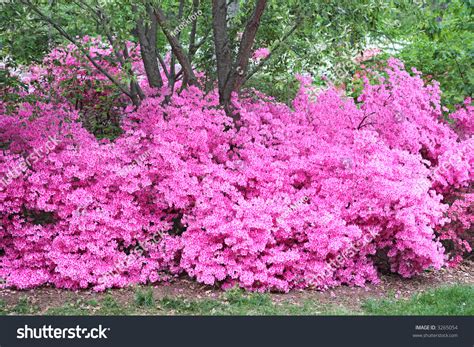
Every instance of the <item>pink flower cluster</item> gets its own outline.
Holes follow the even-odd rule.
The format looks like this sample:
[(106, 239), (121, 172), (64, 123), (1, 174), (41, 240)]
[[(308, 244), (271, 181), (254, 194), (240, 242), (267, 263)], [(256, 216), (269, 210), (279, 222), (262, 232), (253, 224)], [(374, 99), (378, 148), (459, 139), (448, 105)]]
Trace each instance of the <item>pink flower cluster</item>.
[(471, 116), (474, 112), (474, 107), (472, 104), (472, 98), (466, 98), (463, 106), (458, 106), (457, 110), (450, 115), (450, 118), (455, 121), (455, 129), (458, 133), (461, 138), (464, 139), (474, 134), (474, 117)]
[[(163, 103), (163, 97), (147, 97), (138, 110), (123, 116), (123, 134), (114, 141), (98, 140), (85, 130), (67, 99), (52, 103), (22, 103), (14, 114), (0, 114), (0, 179), (7, 171), (52, 136), (59, 143), (47, 156), (31, 164), (23, 174), (0, 187), (0, 276), (8, 287), (29, 288), (44, 285), (75, 289), (92, 287), (97, 290), (169, 279), (180, 274), (187, 274), (201, 283), (261, 291), (313, 287), (323, 289), (343, 284), (363, 286), (367, 282), (378, 282), (378, 259), (387, 258), (391, 270), (405, 277), (413, 276), (428, 268), (439, 268), (451, 260), (442, 244), (446, 239), (456, 243), (456, 257), (468, 246), (461, 237), (472, 225), (473, 137), (464, 131), (462, 138), (442, 119), (437, 85), (424, 85), (419, 75), (410, 76), (397, 60), (390, 60), (384, 76), (375, 84), (367, 83), (359, 100), (354, 100), (331, 88), (312, 97), (310, 80), (304, 79), (291, 108), (275, 102), (256, 92), (258, 99), (234, 99), (244, 124), (238, 132), (232, 128), (232, 122), (218, 106), (216, 92), (205, 94), (195, 86), (174, 95), (169, 104)], [(473, 119), (472, 107), (456, 113), (463, 125)], [(463, 198), (448, 201), (455, 194), (462, 194)]]
[(372, 49), (367, 49), (362, 52), (355, 57), (354, 60), (357, 63), (361, 63), (369, 60), (382, 53), (382, 50), (378, 48), (370, 48)]
[(264, 47), (260, 48), (258, 48), (253, 54), (252, 58), (255, 60), (263, 59), (267, 58), (270, 54), (270, 50), (268, 48)]

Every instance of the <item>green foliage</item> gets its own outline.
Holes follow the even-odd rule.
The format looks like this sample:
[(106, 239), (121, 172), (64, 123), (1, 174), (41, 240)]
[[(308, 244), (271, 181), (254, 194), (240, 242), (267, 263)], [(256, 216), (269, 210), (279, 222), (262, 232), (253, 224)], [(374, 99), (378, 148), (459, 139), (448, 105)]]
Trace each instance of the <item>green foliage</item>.
[(0, 4), (0, 61), (7, 56), (14, 60), (16, 64), (26, 64), (35, 61), (40, 61), (41, 59), (48, 50), (48, 42), (54, 44), (58, 36), (53, 34), (51, 30), (42, 23), (35, 20), (35, 16), (31, 13), (22, 5), (16, 2), (12, 2), (7, 4)]
[(98, 308), (98, 304), (96, 300), (92, 300), (84, 301), (79, 299), (74, 302), (67, 303), (61, 306), (57, 307), (52, 307), (47, 310), (45, 314), (52, 315), (66, 315), (64, 316), (71, 315), (78, 316), (85, 315), (89, 315), (93, 312)]
[(400, 56), (405, 62), (407, 67), (415, 67), (423, 72), (428, 80), (434, 79), (440, 82), (443, 93), (443, 104), (451, 108), (456, 104), (461, 104), (465, 96), (472, 96), (474, 92), (474, 72), (473, 68), (474, 56), (474, 2), (466, 0), (459, 0), (441, 1), (437, 0), (424, 3), (419, 10), (417, 24), (412, 30), (412, 34), (400, 37), (408, 42), (400, 52)]
[(123, 315), (127, 314), (127, 309), (120, 304), (119, 304), (113, 296), (114, 295), (110, 293), (102, 300), (99, 312), (99, 314), (108, 315)]
[[(370, 45), (377, 45), (402, 58), (408, 67), (415, 67), (423, 72), (428, 80), (435, 79), (439, 81), (444, 92), (443, 103), (450, 107), (463, 101), (463, 97), (473, 94), (473, 59), (474, 55), (473, 0), (323, 0), (319, 1), (291, 0), (285, 1), (269, 0), (253, 48), (268, 47), (273, 55), (246, 84), (287, 103), (294, 96), (298, 85), (293, 75), (303, 72), (312, 74), (317, 84), (323, 85), (328, 83), (320, 78), (323, 74), (336, 84), (349, 82), (356, 69), (353, 58)], [(71, 36), (100, 35), (105, 38), (112, 34), (118, 46), (127, 40), (136, 40), (133, 34), (137, 17), (146, 20), (144, 1), (120, 0), (99, 1), (95, 0), (74, 1), (36, 0), (35, 4), (58, 22)], [(1, 57), (10, 57), (15, 65), (39, 61), (50, 48), (66, 41), (51, 25), (40, 20), (36, 14), (19, 2), (3, 3), (0, 18), (0, 33)], [(211, 2), (200, 1), (196, 38), (196, 42), (202, 42), (192, 61), (197, 70), (206, 72), (206, 87), (213, 88), (216, 78), (216, 72), (212, 31)], [(237, 5), (230, 15), (230, 44), (235, 53), (238, 48), (238, 41), (255, 1), (231, 0)], [(176, 28), (195, 12), (190, 1), (184, 2), (183, 13), (179, 16), (179, 0), (152, 0), (153, 4), (159, 4), (167, 15), (169, 28)], [(98, 137), (113, 138), (117, 136), (119, 129), (106, 129), (108, 124), (98, 121), (89, 126)], [(169, 51), (169, 45), (163, 33), (159, 29), (156, 45), (162, 57)], [(190, 41), (191, 25), (188, 21), (179, 34), (181, 43), (187, 51)], [(255, 69), (259, 62), (253, 62), (249, 69)], [(7, 84), (16, 82), (3, 78)]]
[[(294, 78), (295, 73), (310, 73), (314, 78), (316, 83), (322, 85), (327, 83), (321, 79), (322, 74), (326, 76), (334, 83), (342, 83), (351, 77), (355, 70), (354, 57), (364, 50), (370, 40), (374, 41), (381, 37), (385, 37), (385, 33), (381, 31), (381, 27), (389, 30), (384, 20), (391, 9), (390, 5), (387, 1), (377, 0), (309, 1), (293, 0), (283, 3), (271, 0), (257, 36), (255, 47), (268, 47), (275, 56), (271, 58), (263, 69), (249, 81), (248, 85), (276, 97), (279, 101), (286, 102), (295, 94), (298, 85)], [(296, 23), (298, 26), (294, 33), (281, 43), (284, 36)]]

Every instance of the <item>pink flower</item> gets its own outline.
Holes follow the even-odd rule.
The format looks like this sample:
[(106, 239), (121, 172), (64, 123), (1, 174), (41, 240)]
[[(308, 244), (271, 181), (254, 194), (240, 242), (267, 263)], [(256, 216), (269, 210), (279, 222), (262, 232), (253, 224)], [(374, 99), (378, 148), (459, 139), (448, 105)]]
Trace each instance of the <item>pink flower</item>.
[(267, 58), (270, 54), (270, 50), (267, 48), (261, 47), (263, 48), (258, 48), (253, 54), (252, 59), (256, 60), (263, 59)]
[[(41, 68), (31, 67), (31, 83), (39, 87), (22, 96), (58, 96), (48, 103), (27, 98), (13, 108), (0, 104), (0, 143), (8, 144), (0, 153), (0, 278), (7, 287), (28, 288), (49, 285), (67, 289), (92, 288), (98, 291), (135, 284), (167, 280), (184, 273), (202, 283), (228, 288), (236, 284), (248, 290), (261, 291), (314, 287), (323, 290), (344, 284), (361, 286), (378, 282), (378, 270), (373, 256), (382, 249), (386, 254), (391, 271), (410, 278), (426, 269), (457, 263), (471, 247), (464, 232), (472, 227), (474, 145), (471, 128), (472, 110), (468, 101), (451, 115), (455, 126), (443, 121), (438, 84), (426, 84), (419, 75), (411, 76), (399, 61), (390, 59), (384, 72), (387, 78), (365, 77), (363, 91), (357, 101), (332, 88), (315, 90), (309, 76), (296, 76), (302, 84), (291, 106), (271, 101), (260, 92), (258, 100), (234, 97), (242, 118), (242, 128), (237, 132), (231, 127), (232, 121), (218, 107), (218, 91), (206, 93), (194, 86), (172, 95), (171, 103), (162, 103), (164, 90), (146, 89), (146, 81), (139, 79), (148, 95), (139, 108), (130, 107), (124, 112), (125, 100), (108, 110), (122, 116), (122, 134), (113, 141), (97, 140), (79, 121), (85, 114), (76, 112), (74, 94), (63, 85), (81, 86), (85, 83), (97, 83), (101, 88), (84, 94), (85, 113), (93, 111), (113, 91), (109, 82), (88, 70), (87, 61), (78, 59), (74, 46), (67, 50), (59, 48), (46, 57)], [(57, 140), (57, 145), (42, 153), (50, 136)], [(144, 71), (139, 58), (133, 63), (138, 75)], [(96, 39), (90, 38), (96, 49), (106, 50)], [(454, 246), (448, 251), (442, 246), (445, 241)], [(41, 74), (48, 70), (52, 83)]]

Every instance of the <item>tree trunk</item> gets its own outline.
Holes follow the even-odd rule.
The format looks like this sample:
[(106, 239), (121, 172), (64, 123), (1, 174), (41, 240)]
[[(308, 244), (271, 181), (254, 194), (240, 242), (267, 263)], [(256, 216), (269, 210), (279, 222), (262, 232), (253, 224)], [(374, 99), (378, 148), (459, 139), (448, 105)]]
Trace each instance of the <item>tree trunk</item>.
[(238, 92), (242, 86), (247, 71), (249, 59), (251, 54), (257, 31), (259, 27), (262, 15), (265, 9), (267, 0), (257, 0), (254, 10), (246, 25), (239, 47), (238, 54), (235, 63), (233, 61), (230, 44), (227, 24), (228, 8), (227, 0), (213, 0), (212, 5), (212, 19), (216, 57), (217, 61), (217, 71), (219, 95), (220, 104), (224, 107), (227, 115), (233, 118), (234, 122), (237, 127), (241, 116), (234, 109), (231, 102), (231, 96), (234, 91)]
[(239, 91), (248, 69), (249, 59), (252, 53), (252, 49), (255, 39), (257, 31), (260, 25), (261, 19), (266, 6), (267, 0), (257, 0), (257, 2), (253, 13), (247, 23), (240, 45), (231, 85), (232, 90)]
[(136, 31), (140, 46), (141, 55), (147, 77), (150, 87), (158, 88), (163, 86), (163, 81), (160, 72), (156, 48), (157, 23), (156, 18), (153, 14), (152, 9), (148, 7), (147, 12), (149, 15), (151, 23), (149, 26), (144, 24), (140, 17), (137, 21), (137, 26)]
[(232, 58), (227, 25), (227, 0), (213, 0), (212, 5), (212, 21), (214, 37), (215, 52), (217, 63), (217, 72), (219, 96), (221, 105), (225, 106), (228, 102), (225, 97), (226, 84), (231, 72), (232, 66)]

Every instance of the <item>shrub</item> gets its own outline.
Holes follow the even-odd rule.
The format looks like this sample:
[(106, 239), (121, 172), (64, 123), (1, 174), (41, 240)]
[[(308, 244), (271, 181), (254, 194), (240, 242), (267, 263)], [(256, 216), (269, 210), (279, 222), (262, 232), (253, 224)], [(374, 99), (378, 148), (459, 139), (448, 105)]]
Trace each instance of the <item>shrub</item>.
[[(428, 268), (439, 268), (451, 260), (441, 242), (454, 241), (453, 258), (468, 248), (462, 236), (473, 217), (469, 209), (472, 204), (472, 137), (463, 133), (461, 138), (442, 118), (437, 85), (425, 85), (418, 73), (411, 77), (397, 60), (390, 60), (384, 74), (366, 83), (357, 102), (332, 88), (315, 93), (308, 78), (299, 76), (302, 86), (291, 107), (271, 101), (255, 90), (256, 98), (242, 98), (233, 100), (242, 117), (243, 127), (237, 132), (219, 106), (216, 92), (205, 94), (198, 88), (191, 87), (173, 96), (167, 105), (161, 97), (148, 97), (137, 110), (124, 116), (121, 126), (123, 133), (114, 141), (98, 140), (86, 130), (68, 101), (23, 103), (13, 115), (0, 116), (0, 140), (4, 149), (0, 157), (0, 177), (11, 176), (0, 185), (0, 250), (0, 276), (8, 287), (27, 288), (48, 284), (71, 289), (92, 287), (97, 290), (163, 280), (184, 273), (206, 284), (260, 291), (313, 287), (323, 289), (343, 284), (358, 285), (378, 281), (376, 258), (383, 253), (392, 271), (409, 278)], [(450, 203), (449, 198), (466, 191), (464, 198)], [(462, 115), (462, 119), (472, 118), (472, 108)], [(47, 140), (55, 139), (53, 148), (45, 148)]]

